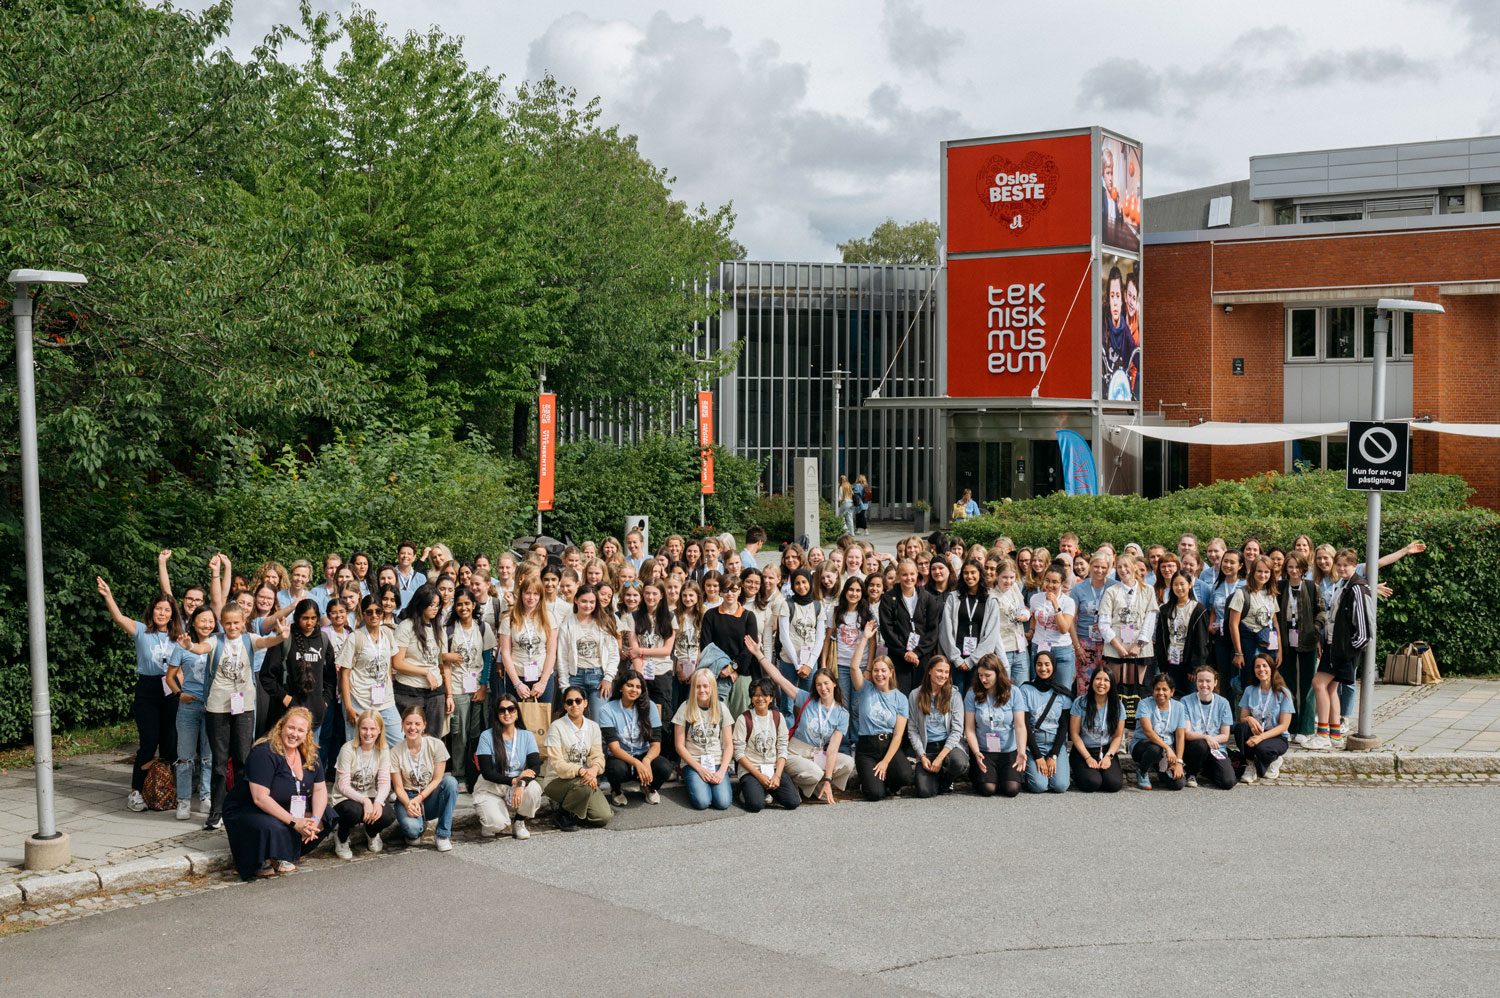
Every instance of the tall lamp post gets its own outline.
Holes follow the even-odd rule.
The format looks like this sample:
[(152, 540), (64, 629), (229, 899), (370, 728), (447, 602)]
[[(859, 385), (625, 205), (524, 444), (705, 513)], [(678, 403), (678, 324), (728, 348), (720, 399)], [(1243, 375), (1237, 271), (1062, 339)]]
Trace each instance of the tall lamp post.
[[(1395, 313), (1399, 325), (1402, 312), (1440, 314), (1446, 310), (1439, 304), (1419, 301), (1381, 298), (1376, 303), (1377, 314), (1373, 327), (1373, 364), (1371, 421), (1385, 420), (1386, 352), (1391, 329), (1390, 316)], [(1377, 611), (1371, 614), (1369, 640), (1364, 650), (1359, 689), (1357, 734), (1346, 738), (1345, 749), (1359, 751), (1373, 750), (1381, 745), (1381, 739), (1373, 733), (1373, 689), (1376, 666)], [(1382, 492), (1371, 490), (1367, 496), (1366, 580), (1371, 593), (1375, 595), (1379, 584), (1379, 574)]]
[(76, 285), (88, 283), (84, 275), (68, 272), (19, 269), (9, 272), (8, 282), (15, 287), (12, 305), (15, 326), (22, 468), (22, 490), (33, 717), (34, 769), (37, 804), (37, 833), (25, 840), (24, 861), (27, 869), (52, 869), (70, 862), (70, 836), (57, 830), (55, 818), (43, 571), (32, 327), (33, 304), (30, 285), (50, 283)]

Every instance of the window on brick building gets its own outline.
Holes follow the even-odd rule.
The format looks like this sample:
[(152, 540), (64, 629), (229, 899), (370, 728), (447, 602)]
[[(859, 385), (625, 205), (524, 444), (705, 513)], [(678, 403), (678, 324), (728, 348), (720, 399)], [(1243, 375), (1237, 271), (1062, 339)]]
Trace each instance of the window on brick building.
[(1342, 434), (1327, 436), (1306, 438), (1292, 441), (1287, 444), (1287, 473), (1293, 473), (1315, 470), (1341, 471), (1345, 469), (1347, 456), (1347, 436)]
[(1500, 211), (1500, 185), (1486, 185), (1481, 188), (1481, 211)]
[[(1373, 357), (1375, 308), (1373, 304), (1354, 306), (1300, 306), (1286, 309), (1286, 361), (1299, 363), (1325, 361), (1345, 363), (1370, 361)], [(1393, 361), (1410, 361), (1414, 352), (1413, 315), (1403, 312), (1400, 329), (1393, 329), (1387, 344), (1386, 358)]]

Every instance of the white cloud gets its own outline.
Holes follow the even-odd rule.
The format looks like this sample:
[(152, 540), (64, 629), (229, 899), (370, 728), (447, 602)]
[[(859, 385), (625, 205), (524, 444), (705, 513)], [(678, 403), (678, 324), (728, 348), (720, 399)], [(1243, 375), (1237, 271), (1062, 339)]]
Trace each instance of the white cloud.
[(941, 75), (941, 68), (964, 38), (960, 31), (935, 27), (926, 20), (923, 9), (911, 0), (884, 0), (881, 24), (881, 33), (885, 41), (887, 54), (893, 64), (925, 75), (937, 80)]

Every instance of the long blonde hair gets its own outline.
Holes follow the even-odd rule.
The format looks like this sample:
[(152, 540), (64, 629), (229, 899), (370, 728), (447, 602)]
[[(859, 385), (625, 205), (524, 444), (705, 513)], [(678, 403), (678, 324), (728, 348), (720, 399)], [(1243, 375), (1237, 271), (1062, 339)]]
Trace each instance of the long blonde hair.
[(296, 716), (304, 718), (308, 726), (308, 733), (304, 740), (300, 750), (305, 768), (311, 768), (317, 765), (318, 757), (318, 746), (311, 713), (306, 707), (295, 706), (288, 709), (277, 721), (271, 730), (254, 744), (268, 743), (273, 752), (284, 757), (287, 753), (282, 738), (282, 731), (288, 720)]
[(712, 692), (711, 705), (708, 711), (708, 720), (717, 726), (722, 727), (724, 720), (721, 703), (717, 694), (717, 678), (711, 669), (704, 667), (695, 670), (690, 679), (686, 713), (683, 718), (688, 725), (696, 724), (704, 719), (702, 710), (697, 703), (696, 688), (700, 676), (707, 679)]
[(360, 726), (367, 720), (373, 720), (377, 725), (378, 729), (373, 750), (375, 752), (377, 768), (389, 765), (389, 753), (385, 738), (385, 721), (381, 712), (372, 708), (367, 708), (357, 716), (355, 724), (355, 736), (353, 744), (356, 751), (360, 750), (358, 731)]

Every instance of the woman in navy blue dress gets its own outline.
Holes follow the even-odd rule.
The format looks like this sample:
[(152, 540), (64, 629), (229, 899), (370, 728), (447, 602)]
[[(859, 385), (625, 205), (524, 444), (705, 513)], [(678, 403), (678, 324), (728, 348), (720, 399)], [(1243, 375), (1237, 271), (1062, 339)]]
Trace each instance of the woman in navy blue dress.
[(295, 861), (317, 847), (334, 826), (334, 815), (328, 803), (323, 764), (318, 758), (316, 739), (309, 737), (313, 719), (307, 709), (299, 706), (290, 708), (264, 737), (257, 741), (250, 750), (243, 773), (238, 773), (224, 811), (225, 828), (237, 871), (243, 880), (295, 871)]

